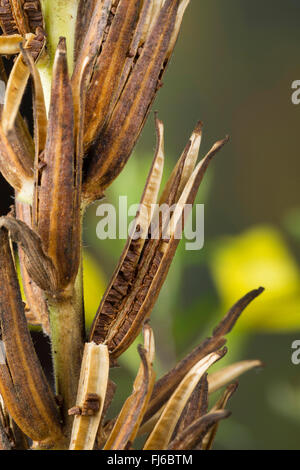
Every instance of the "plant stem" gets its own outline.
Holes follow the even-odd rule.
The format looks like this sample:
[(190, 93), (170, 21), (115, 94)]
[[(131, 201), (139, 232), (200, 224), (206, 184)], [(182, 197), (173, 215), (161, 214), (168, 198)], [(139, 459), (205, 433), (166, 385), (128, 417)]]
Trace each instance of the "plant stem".
[(69, 74), (72, 75), (74, 64), (74, 47), (77, 11), (79, 0), (41, 0), (42, 9), (45, 23), (45, 27), (47, 35), (47, 51), (39, 61), (37, 67), (40, 73), (44, 93), (47, 112), (49, 112), (51, 88), (52, 72), (54, 57), (58, 42), (60, 37), (65, 37), (67, 44), (67, 55)]
[(84, 320), (83, 315), (80, 274), (78, 274), (78, 279), (73, 290), (72, 295), (57, 299), (49, 298), (48, 303), (50, 315), (52, 354), (54, 369), (56, 393), (62, 398), (62, 413), (64, 421), (64, 433), (68, 438), (70, 435), (73, 418), (68, 415), (68, 409), (75, 405), (83, 351), (84, 337)]
[(77, 12), (79, 0), (43, 0), (41, 1), (47, 36), (47, 48), (50, 58), (51, 64), (53, 61), (57, 45), (60, 37), (65, 37), (67, 42), (67, 57), (69, 70), (72, 74), (74, 61), (74, 46)]

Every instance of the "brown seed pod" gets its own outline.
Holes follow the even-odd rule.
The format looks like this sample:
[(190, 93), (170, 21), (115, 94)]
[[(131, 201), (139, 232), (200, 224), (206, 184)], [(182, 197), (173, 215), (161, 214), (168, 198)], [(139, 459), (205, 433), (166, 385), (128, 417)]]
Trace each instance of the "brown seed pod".
[(3, 29), (4, 34), (10, 35), (19, 33), (19, 31), (17, 23), (14, 17), (11, 5), (11, 2), (8, 0), (0, 0), (0, 20), (2, 31)]
[[(102, 120), (101, 126), (96, 125), (97, 132), (93, 131), (93, 127), (89, 128), (89, 132), (95, 132), (93, 137), (85, 138), (85, 146), (95, 141), (88, 152), (83, 188), (83, 197), (87, 202), (91, 202), (103, 195), (103, 191), (120, 173), (127, 161), (146, 120), (150, 107), (161, 84), (161, 78), (166, 68), (177, 37), (182, 18), (182, 9), (179, 12), (180, 0), (166, 0), (163, 5), (153, 12), (146, 2), (140, 13), (132, 39), (126, 55), (121, 77), (117, 75), (112, 83), (119, 83), (114, 89), (109, 113), (105, 115), (105, 123), (103, 116), (98, 114), (98, 120)], [(92, 113), (95, 108), (94, 102), (87, 101), (87, 107)], [(107, 42), (112, 33), (115, 19), (110, 27)], [(101, 81), (97, 81), (97, 86), (101, 87)], [(99, 54), (99, 62), (103, 54)], [(121, 7), (121, 1), (116, 11)], [(96, 91), (96, 85), (92, 88)], [(106, 47), (105, 41), (103, 52)]]
[(64, 288), (74, 281), (78, 271), (79, 263), (80, 223), (81, 155), (78, 155), (76, 146), (73, 98), (67, 67), (65, 39), (60, 39), (55, 58), (50, 111), (46, 146), (42, 158), (43, 166), (36, 177), (33, 218), (34, 216), (34, 225), (42, 240), (45, 251), (52, 260), (57, 269), (60, 281), (60, 287)]

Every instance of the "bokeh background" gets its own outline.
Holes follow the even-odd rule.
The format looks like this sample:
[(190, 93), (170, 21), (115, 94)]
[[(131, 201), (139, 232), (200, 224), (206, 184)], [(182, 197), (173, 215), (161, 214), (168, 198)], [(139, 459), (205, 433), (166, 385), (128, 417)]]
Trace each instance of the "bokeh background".
[[(156, 369), (159, 376), (211, 332), (214, 325), (237, 299), (253, 288), (264, 286), (267, 291), (250, 306), (229, 338), (229, 353), (225, 362), (259, 357), (265, 364), (264, 370), (249, 373), (241, 378), (238, 391), (228, 406), (234, 415), (221, 425), (216, 443), (217, 449), (300, 449), (300, 366), (291, 364), (292, 342), (300, 337), (300, 209), (299, 190), (300, 178), (299, 140), (300, 106), (291, 104), (292, 82), (300, 78), (300, 4), (297, 0), (193, 0), (187, 12), (175, 53), (154, 106), (165, 124), (166, 136), (166, 177), (178, 158), (196, 122), (200, 119), (204, 121), (204, 134), (201, 152), (202, 156), (215, 141), (227, 134), (231, 136), (230, 142), (213, 163), (196, 201), (205, 204), (205, 246), (200, 252), (186, 251), (182, 242), (152, 316), (152, 325), (156, 333), (157, 353)], [(125, 241), (99, 241), (96, 236), (98, 203), (90, 207), (84, 223), (86, 308), (88, 328)], [(151, 161), (155, 144), (153, 117), (151, 115), (130, 161), (108, 193), (105, 202), (117, 202), (119, 195), (128, 195), (129, 204), (138, 202)], [(138, 366), (136, 343), (120, 361), (120, 368), (113, 371), (113, 378), (119, 386), (111, 414), (118, 410), (123, 399), (130, 392), (132, 381)], [(1, 180), (1, 210), (4, 214), (12, 200), (7, 186)], [(45, 365), (47, 361), (47, 343), (36, 331), (34, 336), (37, 347), (45, 349)]]

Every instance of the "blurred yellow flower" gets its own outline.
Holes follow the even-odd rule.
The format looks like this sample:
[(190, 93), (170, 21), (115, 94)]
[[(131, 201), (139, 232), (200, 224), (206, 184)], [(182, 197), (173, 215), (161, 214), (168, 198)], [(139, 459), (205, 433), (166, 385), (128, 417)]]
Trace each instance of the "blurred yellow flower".
[(84, 250), (83, 259), (83, 269), (84, 275), (83, 280), (84, 294), (85, 314), (86, 324), (86, 328), (90, 328), (96, 311), (100, 301), (104, 293), (106, 286), (107, 282), (103, 273), (100, 268), (99, 263), (96, 262), (93, 256), (91, 256), (87, 250)]
[(251, 330), (272, 331), (282, 332), (300, 329), (300, 271), (283, 238), (277, 230), (269, 226), (259, 226), (251, 229), (238, 236), (223, 238), (215, 250), (211, 260), (211, 266), (212, 274), (224, 306), (228, 307), (242, 294), (258, 284), (266, 288), (263, 298), (249, 306), (247, 313), (240, 321), (236, 328)]

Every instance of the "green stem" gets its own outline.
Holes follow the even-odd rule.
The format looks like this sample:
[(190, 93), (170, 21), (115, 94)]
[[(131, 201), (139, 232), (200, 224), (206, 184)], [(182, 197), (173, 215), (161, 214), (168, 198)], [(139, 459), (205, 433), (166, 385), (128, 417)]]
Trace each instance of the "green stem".
[[(68, 446), (73, 422), (73, 417), (68, 415), (68, 410), (75, 405), (80, 373), (83, 351), (85, 340), (85, 324), (84, 311), (83, 288), (83, 264), (82, 243), (79, 248), (80, 252), (80, 263), (77, 275), (74, 284), (70, 290), (64, 297), (58, 298), (49, 298), (48, 303), (50, 318), (52, 356), (54, 371), (56, 394), (62, 398), (62, 413), (64, 421), (64, 433)], [(83, 210), (81, 216), (81, 227), (83, 219)]]
[(70, 76), (72, 74), (74, 66), (74, 51), (75, 35), (77, 12), (79, 0), (41, 0), (41, 1), (47, 36), (47, 53), (39, 61), (37, 65), (40, 73), (45, 99), (47, 111), (49, 111), (50, 102), (51, 86), (52, 72), (54, 57), (58, 42), (60, 37), (65, 37), (67, 42), (67, 56), (69, 72)]
[(64, 434), (69, 438), (74, 417), (68, 416), (68, 409), (75, 405), (83, 351), (84, 339), (84, 319), (83, 315), (80, 274), (78, 279), (73, 290), (72, 295), (57, 299), (49, 298), (48, 303), (50, 316), (52, 354), (54, 370), (56, 392), (62, 399), (62, 413), (64, 421)]

